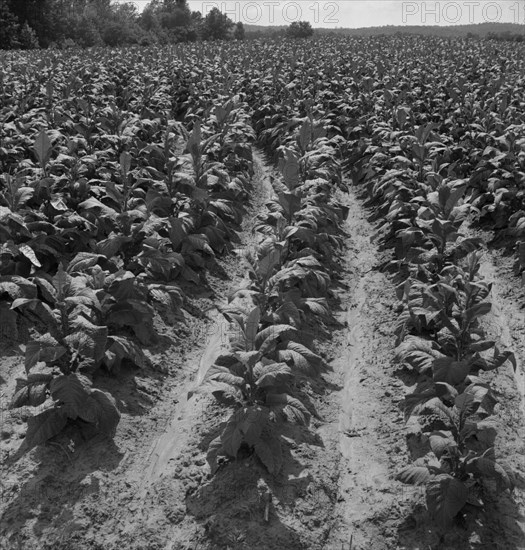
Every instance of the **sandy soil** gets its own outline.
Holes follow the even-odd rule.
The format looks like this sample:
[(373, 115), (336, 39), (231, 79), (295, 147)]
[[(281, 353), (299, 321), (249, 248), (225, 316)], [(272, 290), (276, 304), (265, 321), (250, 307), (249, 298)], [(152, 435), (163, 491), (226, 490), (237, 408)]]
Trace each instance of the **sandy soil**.
[[(452, 530), (441, 542), (425, 516), (423, 491), (395, 482), (394, 476), (409, 460), (410, 431), (397, 405), (414, 382), (393, 360), (395, 305), (394, 287), (379, 267), (384, 260), (373, 239), (374, 232), (360, 198), (351, 191), (345, 200), (349, 207), (340, 281), (335, 285), (332, 306), (338, 320), (315, 345), (330, 367), (321, 380), (304, 389), (316, 414), (310, 429), (289, 429), (284, 470), (275, 479), (267, 474), (253, 457), (237, 461), (210, 477), (204, 451), (223, 420), (223, 411), (206, 395), (187, 396), (195, 387), (201, 373), (225, 341), (225, 324), (217, 309), (225, 304), (226, 291), (245, 276), (238, 254), (223, 258), (209, 280), (209, 289), (194, 296), (188, 305), (185, 325), (168, 326), (158, 319), (161, 343), (147, 351), (152, 363), (151, 368), (120, 373), (118, 379), (100, 376), (97, 383), (116, 394), (123, 417), (114, 440), (98, 439), (84, 441), (73, 431), (13, 463), (8, 460), (24, 436), (24, 410), (7, 411), (7, 403), (23, 367), (20, 351), (7, 344), (10, 335), (4, 335), (0, 362), (2, 482), (0, 549), (11, 550), (197, 550), (229, 549), (396, 550), (484, 550), (524, 548), (524, 491), (498, 498), (489, 491), (487, 511), (462, 529)], [(498, 445), (504, 458), (524, 475), (523, 368), (525, 361), (524, 295), (506, 263), (493, 251), (484, 256), (484, 275), (494, 281), (494, 310), (487, 322), (487, 329), (516, 351), (520, 369), (516, 378), (511, 369), (498, 371), (493, 380), (500, 399), (498, 415), (503, 427)], [(257, 154), (253, 199), (242, 227), (240, 249), (254, 244), (253, 220), (269, 196), (271, 169), (261, 154)]]

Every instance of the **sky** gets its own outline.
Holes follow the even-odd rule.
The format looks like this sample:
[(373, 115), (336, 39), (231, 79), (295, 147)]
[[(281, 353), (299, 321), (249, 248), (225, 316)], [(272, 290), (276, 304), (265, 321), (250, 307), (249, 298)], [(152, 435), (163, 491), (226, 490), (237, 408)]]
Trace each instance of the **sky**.
[[(525, 24), (525, 0), (441, 0), (435, 1), (415, 0), (228, 0), (187, 0), (192, 11), (199, 11), (204, 15), (214, 7), (218, 8), (236, 22), (241, 21), (245, 24), (270, 25), (288, 25), (294, 21), (309, 21), (313, 27), (335, 28), (339, 27), (354, 28), (391, 25), (447, 25), (492, 22), (504, 22)], [(140, 8), (146, 4), (148, 0), (130, 0)]]

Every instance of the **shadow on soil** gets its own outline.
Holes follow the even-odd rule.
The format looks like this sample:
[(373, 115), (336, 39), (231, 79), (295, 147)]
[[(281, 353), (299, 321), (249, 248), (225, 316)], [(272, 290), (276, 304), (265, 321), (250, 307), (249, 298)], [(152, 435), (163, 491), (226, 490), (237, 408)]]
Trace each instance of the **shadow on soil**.
[[(312, 477), (292, 454), (291, 449), (302, 443), (323, 448), (324, 444), (320, 436), (304, 427), (284, 423), (279, 429), (282, 436), (283, 467), (278, 476), (270, 475), (254, 455), (242, 457), (237, 461), (223, 465), (211, 479), (185, 498), (187, 511), (204, 528), (211, 548), (228, 548), (235, 550), (250, 548), (259, 550), (306, 549), (305, 540), (300, 531), (281, 522), (279, 510), (293, 511), (299, 499), (316, 497), (312, 493), (315, 489)], [(203, 449), (207, 449), (209, 443), (218, 433), (216, 429), (203, 435), (201, 445)]]
[[(281, 522), (275, 507), (292, 508), (297, 496), (306, 492), (310, 481), (309, 476), (301, 477), (303, 467), (288, 454), (285, 458), (285, 471), (276, 480), (267, 474), (253, 457), (230, 464), (217, 472), (210, 482), (202, 486), (193, 494), (186, 498), (187, 511), (202, 525), (213, 548), (229, 548), (233, 550), (249, 548), (264, 550), (300, 549), (305, 548), (299, 532)], [(287, 482), (286, 477), (294, 477), (295, 482)]]
[[(437, 531), (430, 519), (423, 504), (417, 504), (398, 529), (398, 538), (400, 546), (407, 550), (419, 550), (424, 547), (433, 550), (521, 550), (524, 546), (523, 533), (519, 523), (524, 524), (525, 518), (520, 512), (519, 505), (508, 491), (498, 492), (495, 485), (486, 480), (480, 496), (485, 505), (483, 510), (470, 505), (463, 516), (456, 516), (456, 525), (444, 534)], [(424, 456), (430, 451), (428, 437), (417, 430), (417, 433), (407, 433), (407, 446), (413, 461)], [(418, 375), (400, 366), (394, 374), (409, 388), (418, 382)], [(421, 380), (413, 393), (423, 392), (426, 386)], [(522, 488), (525, 484), (521, 477), (516, 477), (516, 485)], [(421, 494), (424, 499), (424, 488), (420, 487)]]
[(467, 516), (459, 517), (456, 521), (456, 525), (445, 533), (438, 532), (431, 524), (423, 505), (418, 505), (414, 507), (413, 511), (398, 528), (398, 544), (407, 550), (419, 550), (424, 547), (433, 550), (522, 550), (524, 542), (523, 535), (519, 523), (524, 523), (525, 517), (520, 513), (518, 505), (510, 493), (501, 493), (497, 495), (491, 490), (485, 489), (485, 510), (481, 511), (472, 507)]
[[(74, 436), (79, 440), (79, 432), (75, 430), (36, 450), (33, 458), (38, 465), (20, 488), (15, 486), (10, 490), (17, 490), (17, 495), (8, 505), (0, 518), (0, 537), (8, 544), (7, 548), (27, 548), (22, 541), (22, 532), (30, 525), (36, 540), (42, 539), (46, 531), (53, 529), (61, 530), (68, 523), (68, 529), (75, 530), (75, 525), (71, 525), (72, 509), (77, 502), (91, 494), (93, 498), (104, 499), (103, 490), (98, 479), (89, 476), (94, 472), (107, 472), (116, 469), (123, 457), (111, 439), (101, 436), (96, 437), (84, 442), (77, 442), (74, 454), (67, 446), (66, 440), (68, 436)], [(2, 498), (9, 500), (8, 492), (4, 491)]]

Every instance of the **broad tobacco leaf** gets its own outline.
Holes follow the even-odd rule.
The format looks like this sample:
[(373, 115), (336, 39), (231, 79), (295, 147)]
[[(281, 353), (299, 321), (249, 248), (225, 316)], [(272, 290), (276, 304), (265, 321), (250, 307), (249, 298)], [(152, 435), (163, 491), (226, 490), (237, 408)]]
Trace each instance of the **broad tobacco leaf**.
[(66, 348), (60, 345), (49, 333), (31, 341), (26, 345), (25, 360), (25, 368), (27, 373), (40, 361), (47, 363), (56, 361), (67, 352)]
[(96, 389), (92, 389), (89, 399), (96, 403), (95, 412), (95, 423), (99, 431), (108, 435), (114, 435), (115, 431), (120, 419), (120, 414), (115, 400), (109, 393)]
[(432, 477), (432, 473), (430, 472), (429, 468), (425, 466), (409, 465), (397, 474), (396, 479), (404, 483), (414, 485), (423, 485), (430, 481)]
[(446, 529), (451, 526), (454, 518), (461, 510), (467, 502), (468, 494), (468, 489), (462, 482), (447, 474), (440, 474), (428, 482), (426, 486), (426, 500), (429, 513), (441, 528)]
[(433, 365), (433, 377), (435, 382), (445, 382), (451, 384), (452, 386), (456, 386), (465, 380), (465, 379), (470, 372), (471, 365), (468, 360), (457, 361), (450, 357), (439, 357), (434, 360)]
[(38, 415), (28, 418), (28, 429), (24, 440), (17, 453), (19, 456), (37, 446), (46, 442), (46, 441), (59, 434), (66, 425), (68, 418), (65, 408), (61, 407), (47, 409)]
[(269, 433), (264, 432), (254, 445), (254, 450), (256, 454), (267, 469), (270, 474), (277, 475), (281, 469), (283, 464), (283, 457), (281, 441), (276, 435), (269, 431)]
[(91, 381), (85, 376), (76, 373), (72, 373), (68, 375), (62, 375), (56, 378), (51, 382), (50, 389), (53, 399), (63, 405), (66, 412), (69, 418), (73, 419), (80, 417), (88, 422), (95, 422), (95, 415), (88, 405), (88, 400), (91, 390)]

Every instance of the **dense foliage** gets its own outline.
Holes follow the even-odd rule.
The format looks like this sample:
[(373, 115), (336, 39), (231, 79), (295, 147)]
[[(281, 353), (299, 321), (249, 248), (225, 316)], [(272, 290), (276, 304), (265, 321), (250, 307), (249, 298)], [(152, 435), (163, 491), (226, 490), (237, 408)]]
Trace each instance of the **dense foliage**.
[(297, 22), (292, 22), (287, 30), (287, 36), (291, 38), (306, 38), (310, 37), (315, 33), (311, 25), (308, 21), (299, 21)]
[(199, 12), (191, 12), (185, 0), (151, 0), (139, 14), (133, 2), (119, 3), (110, 0), (0, 0), (0, 49), (31, 49), (40, 47), (111, 46), (137, 44), (164, 44), (199, 40), (236, 39), (244, 39), (242, 24), (234, 29), (234, 23), (215, 7), (203, 17)]
[(224, 407), (226, 422), (208, 449), (212, 470), (241, 455), (254, 453), (271, 473), (281, 468), (282, 421), (306, 424), (314, 412), (303, 392), (325, 367), (315, 348), (315, 337), (330, 318), (328, 303), (338, 271), (344, 211), (336, 196), (349, 183), (369, 194), (385, 248), (392, 251), (386, 267), (396, 282), (402, 307), (396, 332), (398, 360), (420, 375), (418, 386), (402, 403), (407, 417), (417, 417), (427, 448), (426, 456), (399, 474), (404, 482), (426, 484), (429, 511), (444, 529), (471, 506), (482, 506), (478, 488), (490, 476), (504, 490), (512, 487), (514, 474), (498, 461), (493, 407), (496, 396), (481, 374), (515, 362), (513, 354), (486, 338), (480, 320), (490, 309), (490, 284), (479, 275), (479, 240), (464, 233), (468, 222), (493, 230), (497, 243), (515, 254), (517, 275), (525, 272), (525, 51), (515, 44), (409, 37), (377, 39), (334, 38), (308, 41), (196, 44), (68, 54), (54, 51), (1, 53), (0, 92), (0, 310), (3, 320), (25, 343), (26, 378), (19, 381), (12, 405), (33, 410), (22, 452), (54, 436), (71, 423), (112, 434), (120, 415), (113, 397), (97, 388), (97, 374), (102, 368), (118, 376), (119, 368), (143, 368), (148, 360), (143, 348), (156, 340), (154, 317), (176, 324), (191, 289), (207, 284), (206, 274), (217, 256), (232, 248), (251, 188), (253, 143), (264, 148), (280, 170), (266, 214), (257, 221), (257, 245), (245, 255), (247, 282), (232, 292), (230, 306), (222, 312), (231, 325), (229, 348), (210, 365), (198, 391), (209, 390)]

